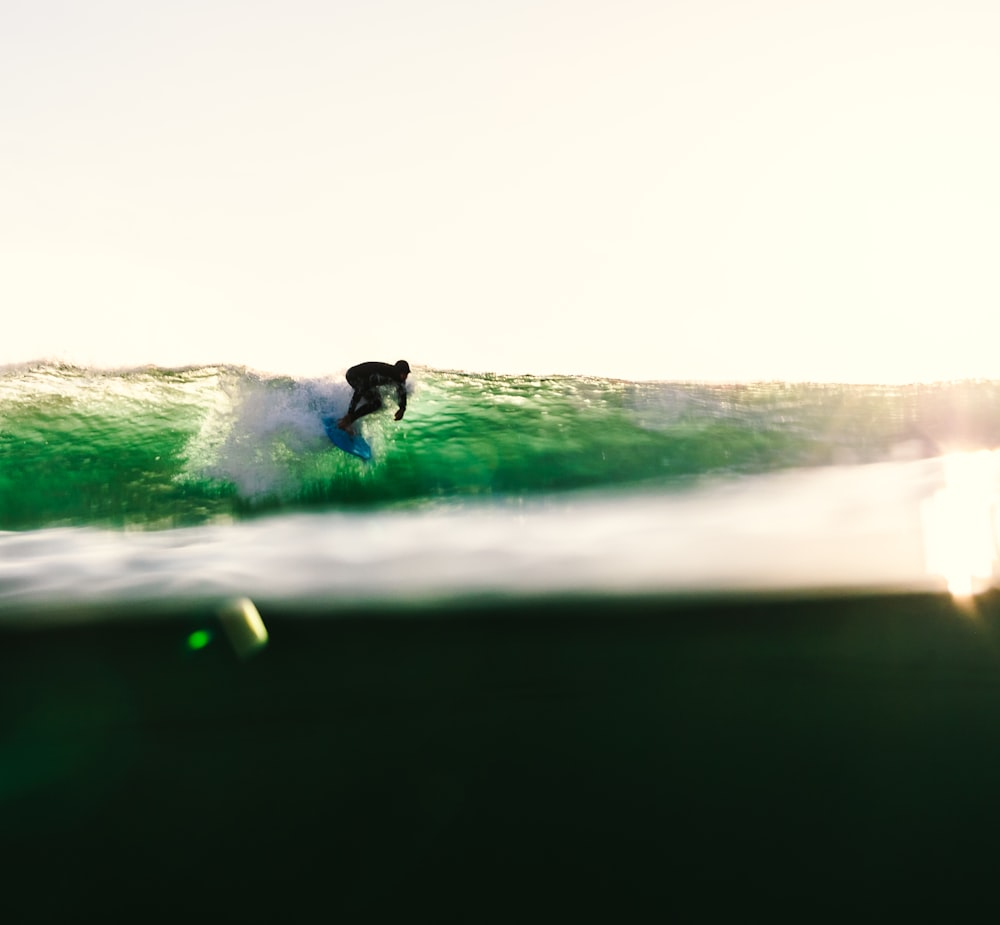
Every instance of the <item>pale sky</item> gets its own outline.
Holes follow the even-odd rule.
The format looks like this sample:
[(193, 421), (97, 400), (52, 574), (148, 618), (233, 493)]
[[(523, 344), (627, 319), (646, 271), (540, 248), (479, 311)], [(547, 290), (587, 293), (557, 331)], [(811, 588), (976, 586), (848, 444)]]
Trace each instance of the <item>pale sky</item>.
[(478, 371), (592, 374), (657, 379), (884, 381), (1000, 375), (1000, 4), (992, 0), (358, 0), (0, 0), (0, 363), (50, 357), (97, 365), (237, 363), (275, 372), (319, 374), (369, 358)]

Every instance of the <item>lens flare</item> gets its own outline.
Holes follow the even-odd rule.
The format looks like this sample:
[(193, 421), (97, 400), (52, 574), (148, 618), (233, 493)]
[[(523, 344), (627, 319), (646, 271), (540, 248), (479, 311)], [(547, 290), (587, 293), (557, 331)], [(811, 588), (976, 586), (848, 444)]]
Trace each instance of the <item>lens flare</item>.
[(922, 509), (927, 570), (932, 574), (941, 576), (953, 598), (968, 599), (985, 590), (992, 582), (997, 554), (996, 529), (997, 501), (997, 461), (994, 451), (953, 453), (944, 458), (944, 485), (924, 505)]
[(187, 637), (186, 643), (189, 650), (196, 651), (203, 649), (212, 641), (213, 635), (210, 630), (201, 629), (193, 632)]
[(268, 645), (268, 632), (254, 603), (246, 596), (226, 601), (219, 609), (219, 618), (225, 632), (238, 656), (244, 658), (256, 653)]

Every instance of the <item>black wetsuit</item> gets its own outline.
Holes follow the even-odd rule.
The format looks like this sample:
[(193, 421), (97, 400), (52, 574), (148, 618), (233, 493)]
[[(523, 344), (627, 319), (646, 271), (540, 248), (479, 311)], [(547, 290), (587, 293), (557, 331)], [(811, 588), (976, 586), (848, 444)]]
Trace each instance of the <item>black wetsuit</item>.
[(354, 391), (348, 410), (348, 415), (352, 421), (377, 411), (383, 407), (381, 390), (386, 387), (394, 387), (400, 415), (405, 412), (407, 398), (405, 378), (396, 366), (376, 361), (368, 361), (352, 367), (346, 373), (347, 382), (351, 385)]

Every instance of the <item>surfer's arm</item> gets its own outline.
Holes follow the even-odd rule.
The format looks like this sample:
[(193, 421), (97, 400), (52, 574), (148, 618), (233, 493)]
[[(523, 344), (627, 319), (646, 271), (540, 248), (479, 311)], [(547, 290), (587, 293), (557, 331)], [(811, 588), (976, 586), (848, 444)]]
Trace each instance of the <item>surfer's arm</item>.
[(397, 397), (398, 409), (395, 415), (395, 420), (401, 420), (406, 410), (407, 396), (405, 385), (401, 383), (397, 387)]

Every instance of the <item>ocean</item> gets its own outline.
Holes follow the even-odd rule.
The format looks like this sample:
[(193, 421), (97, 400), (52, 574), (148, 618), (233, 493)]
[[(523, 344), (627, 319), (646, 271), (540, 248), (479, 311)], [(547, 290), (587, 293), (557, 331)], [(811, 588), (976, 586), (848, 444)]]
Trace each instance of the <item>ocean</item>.
[(0, 369), (0, 811), (22, 921), (56, 919), (75, 908), (166, 919), (206, 908), (242, 919), (300, 918), (318, 906), (356, 921), (390, 918), (400, 909), (434, 921), (553, 920), (590, 912), (635, 918), (640, 907), (701, 917), (719, 909), (812, 917), (811, 912), (972, 907), (989, 877), (1000, 742), (1000, 612), (995, 598), (1000, 381), (969, 381), (891, 386), (777, 382), (723, 384), (492, 374), (415, 367), (404, 421), (377, 414), (359, 424), (374, 453), (369, 463), (331, 447), (322, 420), (343, 413), (351, 394), (341, 376), (302, 379), (231, 366), (110, 370), (27, 363)]
[(982, 382), (900, 387), (767, 383), (736, 385), (631, 382), (593, 378), (489, 375), (427, 369), (416, 371), (408, 415), (398, 425), (389, 413), (368, 417), (361, 426), (375, 453), (367, 463), (333, 449), (323, 430), (323, 418), (343, 414), (351, 392), (342, 378), (308, 379), (263, 375), (236, 366), (112, 371), (36, 365), (7, 368), (0, 377), (0, 539), (5, 565), (0, 601), (7, 608), (59, 611), (92, 602), (103, 608), (169, 602), (168, 607), (240, 594), (279, 607), (374, 600), (405, 607), (419, 600), (442, 604), (478, 593), (511, 600), (532, 593), (653, 593), (889, 587), (926, 590), (942, 577), (926, 567), (926, 530), (919, 513), (945, 484), (951, 463), (1000, 445), (1000, 383)]

